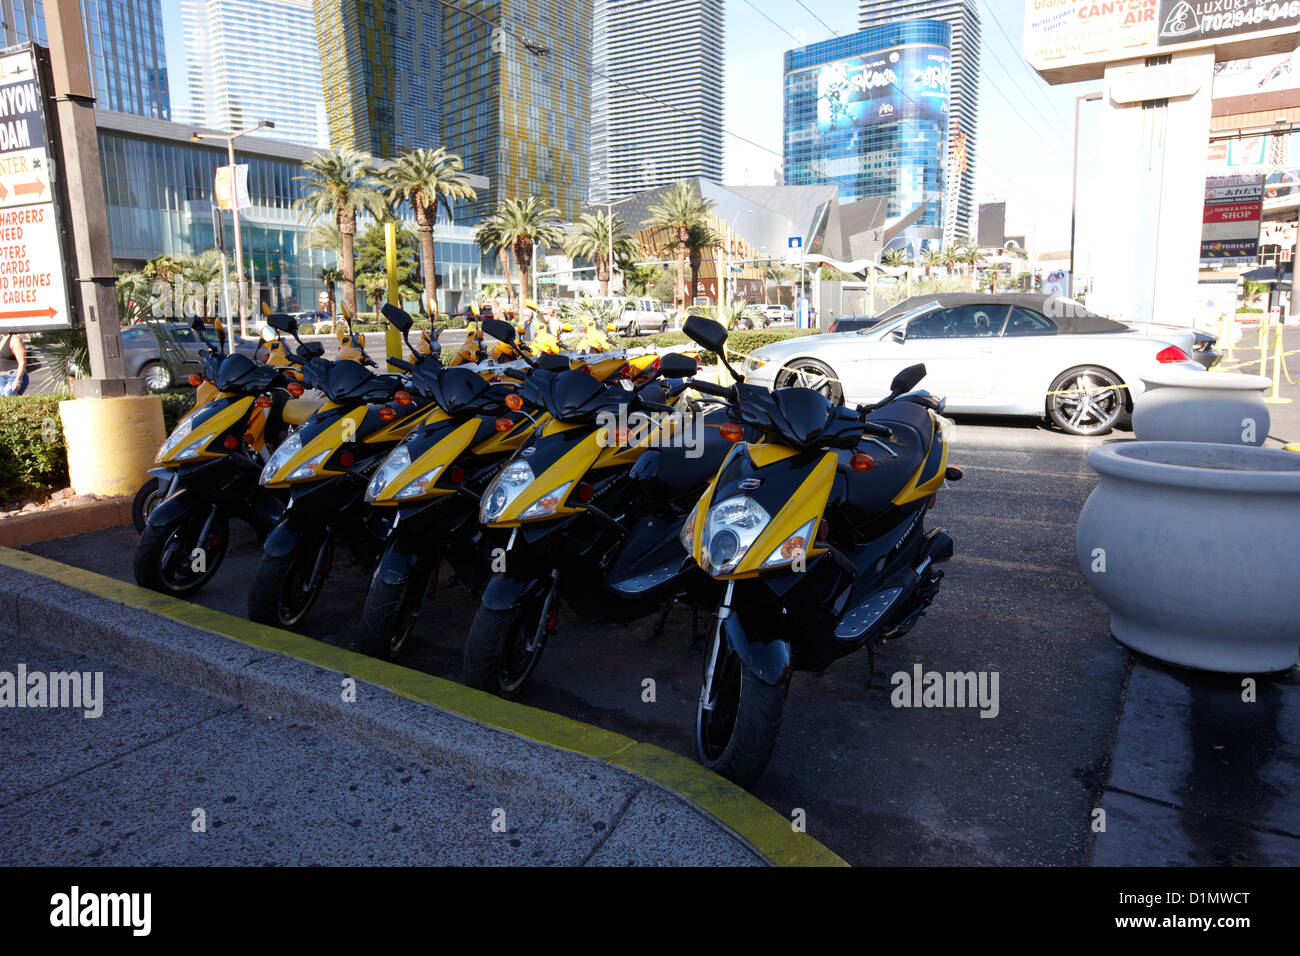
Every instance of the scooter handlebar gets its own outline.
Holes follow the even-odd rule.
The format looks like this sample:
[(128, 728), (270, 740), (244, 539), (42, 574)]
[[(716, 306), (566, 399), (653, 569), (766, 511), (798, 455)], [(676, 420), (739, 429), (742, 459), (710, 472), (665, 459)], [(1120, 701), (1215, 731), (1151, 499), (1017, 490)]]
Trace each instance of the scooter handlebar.
[(702, 393), (724, 398), (731, 398), (731, 388), (715, 384), (710, 382), (692, 379), (690, 383), (693, 388)]

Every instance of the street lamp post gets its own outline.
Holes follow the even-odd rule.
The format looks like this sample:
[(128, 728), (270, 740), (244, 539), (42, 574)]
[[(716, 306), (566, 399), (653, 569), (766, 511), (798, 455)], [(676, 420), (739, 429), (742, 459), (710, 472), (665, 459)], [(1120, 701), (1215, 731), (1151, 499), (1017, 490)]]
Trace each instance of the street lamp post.
[(1102, 93), (1096, 92), (1076, 96), (1074, 124), (1073, 172), (1070, 239), (1069, 277), (1067, 292), (1072, 298), (1074, 294), (1075, 280), (1075, 254), (1079, 152), (1079, 136), (1080, 104), (1085, 101), (1096, 101), (1102, 99)]
[(614, 220), (612, 210), (614, 206), (631, 200), (635, 196), (629, 196), (617, 201), (597, 203), (592, 204), (606, 207), (607, 213), (607, 230), (608, 250), (607, 269), (609, 277), (608, 285), (612, 287), (613, 273)]
[(753, 209), (747, 209), (737, 213), (727, 225), (723, 255), (723, 267), (724, 271), (719, 283), (719, 307), (729, 303), (731, 298), (728, 294), (728, 284), (730, 276), (730, 258), (732, 235), (735, 223), (741, 215), (747, 215), (752, 213)]
[(242, 136), (263, 130), (276, 128), (274, 122), (265, 120), (257, 125), (231, 134), (202, 134), (196, 131), (190, 136), (190, 140), (197, 142), (207, 139), (217, 139), (226, 140), (232, 200), (231, 205), (234, 236), (240, 331), (241, 337), (247, 337), (246, 289), (244, 275), (242, 253), (242, 241), (235, 167), (234, 140)]

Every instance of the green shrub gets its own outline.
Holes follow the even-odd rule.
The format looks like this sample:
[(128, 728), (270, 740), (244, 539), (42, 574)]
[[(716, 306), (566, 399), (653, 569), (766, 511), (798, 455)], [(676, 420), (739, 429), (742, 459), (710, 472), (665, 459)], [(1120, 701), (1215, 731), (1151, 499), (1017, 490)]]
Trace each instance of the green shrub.
[(0, 397), (0, 500), (9, 500), (53, 491), (68, 486), (68, 474), (65, 443), (58, 411), (60, 395), (39, 396)]

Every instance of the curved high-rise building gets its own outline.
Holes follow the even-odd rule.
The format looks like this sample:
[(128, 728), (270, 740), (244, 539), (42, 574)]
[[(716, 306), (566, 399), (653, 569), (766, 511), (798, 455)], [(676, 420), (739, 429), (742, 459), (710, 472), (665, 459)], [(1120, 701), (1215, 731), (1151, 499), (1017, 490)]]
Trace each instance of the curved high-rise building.
[(951, 100), (948, 161), (949, 195), (944, 235), (945, 243), (968, 237), (972, 215), (975, 211), (975, 177), (978, 118), (981, 35), (981, 22), (976, 0), (859, 0), (859, 28), (864, 29), (903, 20), (942, 20), (951, 27)]
[(590, 200), (603, 203), (692, 176), (720, 182), (723, 169), (723, 103), (724, 5), (722, 0), (596, 0), (592, 26), (592, 58)]

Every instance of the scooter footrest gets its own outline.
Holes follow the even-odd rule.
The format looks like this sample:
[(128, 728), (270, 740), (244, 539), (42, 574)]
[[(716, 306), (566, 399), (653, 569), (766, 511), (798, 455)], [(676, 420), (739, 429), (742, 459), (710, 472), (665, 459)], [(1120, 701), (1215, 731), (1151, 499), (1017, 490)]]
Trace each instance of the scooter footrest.
[(649, 570), (621, 580), (609, 582), (609, 587), (616, 592), (634, 596), (649, 591), (675, 576), (681, 568), (682, 562), (679, 558), (660, 567)]
[(892, 587), (874, 592), (865, 600), (846, 611), (835, 631), (835, 637), (840, 640), (849, 641), (857, 640), (879, 622), (893, 607), (905, 590), (900, 587)]

